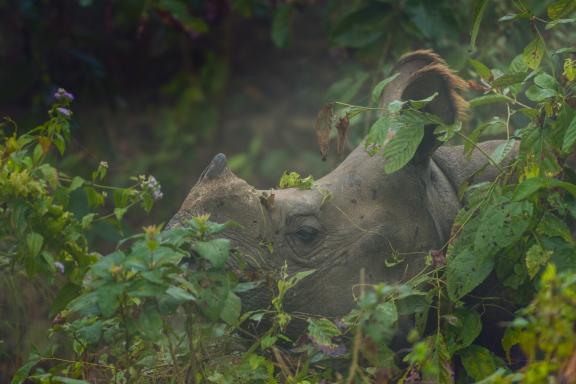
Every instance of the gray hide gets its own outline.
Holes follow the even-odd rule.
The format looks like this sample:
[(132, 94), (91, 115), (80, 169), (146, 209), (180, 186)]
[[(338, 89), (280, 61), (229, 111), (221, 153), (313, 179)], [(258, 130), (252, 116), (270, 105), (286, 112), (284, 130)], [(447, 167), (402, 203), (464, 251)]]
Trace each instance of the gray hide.
[[(428, 251), (441, 248), (449, 237), (452, 221), (460, 205), (457, 196), (458, 186), (486, 164), (486, 157), (475, 151), (469, 160), (464, 157), (462, 147), (439, 147), (432, 133), (434, 127), (427, 127), (427, 132), (414, 159), (400, 171), (392, 174), (384, 174), (384, 159), (381, 155), (369, 156), (361, 144), (333, 171), (315, 182), (311, 190), (287, 189), (258, 190), (233, 174), (227, 166), (226, 157), (220, 153), (214, 158), (168, 225), (177, 225), (193, 215), (210, 213), (212, 221), (223, 222), (230, 219), (242, 225), (224, 233), (241, 252), (251, 268), (263, 273), (276, 272), (287, 262), (289, 273), (313, 269), (317, 270), (293, 290), (285, 303), (287, 311), (335, 317), (348, 313), (355, 305), (360, 273), (364, 269), (366, 283), (405, 281), (424, 268), (424, 257)], [(400, 74), (386, 89), (382, 97), (383, 106), (395, 99), (421, 99), (436, 92), (440, 95), (426, 108), (449, 124), (456, 120), (466, 104), (455, 91), (465, 83), (450, 71), (439, 57), (429, 51), (417, 51), (402, 58), (396, 68)], [(243, 298), (244, 305), (251, 308), (269, 306), (270, 289), (264, 285)], [(496, 170), (488, 166), (474, 181), (490, 180), (496, 176)], [(391, 267), (385, 265), (393, 256), (399, 252), (404, 261)], [(490, 154), (500, 142), (485, 142), (480, 146)], [(264, 197), (274, 195), (273, 202)], [(274, 250), (269, 253), (268, 244)]]

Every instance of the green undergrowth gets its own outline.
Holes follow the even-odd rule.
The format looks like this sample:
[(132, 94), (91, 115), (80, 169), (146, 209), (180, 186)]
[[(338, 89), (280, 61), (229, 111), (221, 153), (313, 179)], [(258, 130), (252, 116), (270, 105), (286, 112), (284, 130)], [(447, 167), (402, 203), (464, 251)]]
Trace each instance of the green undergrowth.
[[(472, 112), (489, 104), (505, 112), (466, 130), (461, 122), (446, 125), (422, 109), (438, 95), (422, 100), (394, 101), (384, 108), (336, 103), (325, 109), (331, 124), (321, 132), (337, 136), (342, 144), (350, 118), (375, 109), (384, 113), (370, 127), (365, 148), (374, 156), (386, 157), (384, 172), (393, 173), (404, 167), (414, 156), (427, 126), (434, 125), (437, 140), (462, 142), (467, 155), (475, 148), (482, 133), (496, 127), (507, 136), (493, 153), (483, 153), (487, 162), (501, 171), (495, 181), (461, 187), (465, 202), (455, 220), (452, 236), (442, 249), (428, 253), (424, 270), (401, 285), (379, 284), (364, 287), (351, 314), (339, 319), (305, 318), (284, 311), (285, 294), (314, 270), (290, 276), (286, 267), (272, 277), (248, 276), (240, 256), (220, 234), (234, 223), (213, 223), (205, 216), (191, 218), (179, 228), (146, 227), (140, 234), (121, 240), (114, 251), (106, 255), (89, 248), (87, 237), (98, 220), (120, 225), (125, 214), (138, 206), (148, 211), (162, 195), (160, 185), (152, 175), (137, 175), (124, 187), (106, 185), (107, 164), (102, 162), (89, 178), (65, 174), (58, 169), (70, 136), (72, 94), (59, 89), (47, 122), (28, 132), (20, 133), (15, 122), (6, 119), (0, 132), (0, 266), (2, 275), (41, 279), (58, 292), (52, 297), (48, 347), (34, 349), (12, 379), (12, 383), (275, 383), (387, 383), (517, 383), (572, 382), (576, 380), (576, 274), (576, 245), (572, 231), (576, 213), (576, 175), (569, 165), (576, 141), (575, 76), (574, 47), (556, 46), (549, 31), (574, 22), (575, 2), (563, 0), (550, 2), (544, 15), (536, 15), (520, 1), (513, 1), (515, 13), (502, 17), (501, 22), (531, 23), (533, 39), (505, 70), (491, 69), (479, 60), (471, 60), (468, 69), (477, 95), (471, 100)], [(494, 307), (505, 307), (512, 314), (501, 339), (490, 348), (477, 339), (488, 326), (485, 315)], [(268, 308), (242, 313), (241, 297), (264, 283), (271, 287), (274, 295)], [(285, 172), (279, 187), (311, 188), (312, 179)], [(489, 0), (477, 1), (471, 36), (474, 47)], [(306, 323), (306, 335), (297, 341), (286, 336), (286, 328), (295, 318)], [(491, 277), (498, 288), (499, 297), (478, 297), (473, 291)], [(71, 195), (82, 195), (89, 208), (80, 214), (69, 205)], [(392, 77), (375, 85), (372, 99), (374, 105)], [(276, 41), (284, 40), (280, 20), (273, 31)], [(503, 160), (518, 146), (518, 154), (508, 163)], [(256, 335), (247, 324), (260, 324)], [(0, 347), (9, 354), (8, 339)]]

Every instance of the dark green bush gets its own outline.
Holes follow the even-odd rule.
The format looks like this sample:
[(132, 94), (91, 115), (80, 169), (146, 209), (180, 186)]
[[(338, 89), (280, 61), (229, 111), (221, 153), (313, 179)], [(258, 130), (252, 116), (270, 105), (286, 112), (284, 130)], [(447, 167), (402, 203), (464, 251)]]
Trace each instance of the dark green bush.
[[(282, 303), (286, 292), (312, 271), (289, 277), (285, 268), (274, 278), (275, 296), (269, 308), (242, 314), (239, 295), (264, 282), (243, 280), (241, 258), (219, 234), (233, 223), (212, 223), (207, 216), (193, 218), (183, 227), (162, 230), (162, 226), (146, 226), (143, 233), (123, 239), (111, 253), (103, 257), (89, 241), (95, 223), (106, 221), (121, 229), (121, 222), (130, 208), (139, 205), (147, 212), (162, 195), (158, 182), (151, 175), (134, 176), (131, 186), (123, 188), (106, 185), (107, 163), (101, 163), (90, 177), (71, 176), (58, 167), (69, 142), (72, 94), (58, 89), (46, 123), (27, 132), (20, 132), (15, 122), (5, 119), (0, 136), (0, 273), (40, 279), (58, 292), (52, 302), (49, 347), (32, 351), (11, 382), (70, 383), (103, 382), (127, 383), (182, 382), (246, 383), (259, 382), (311, 383), (316, 382), (453, 382), (514, 383), (571, 382), (576, 380), (575, 290), (576, 248), (572, 229), (576, 214), (576, 174), (569, 164), (576, 141), (575, 49), (569, 45), (576, 7), (574, 0), (526, 3), (513, 0), (514, 13), (502, 14), (498, 25), (522, 24), (518, 29), (503, 27), (484, 33), (482, 26), (509, 6), (483, 0), (451, 6), (442, 3), (433, 7), (425, 2), (358, 2), (349, 7), (337, 2), (328, 2), (330, 36), (334, 45), (356, 49), (358, 57), (368, 57), (383, 44), (389, 53), (391, 38), (384, 33), (384, 25), (398, 23), (407, 32), (403, 39), (436, 40), (440, 51), (460, 50), (448, 60), (469, 73), (476, 94), (470, 102), (474, 117), (468, 132), (461, 122), (448, 126), (419, 110), (435, 96), (420, 101), (394, 102), (382, 109), (374, 105), (387, 82), (374, 83), (369, 107), (351, 103), (371, 76), (360, 70), (332, 86), (328, 97), (341, 99), (325, 109), (357, 126), (362, 114), (369, 122), (375, 109), (383, 113), (369, 128), (366, 145), (374, 155), (388, 158), (386, 172), (396, 172), (412, 158), (426, 124), (437, 124), (438, 139), (462, 143), (468, 153), (485, 134), (501, 134), (505, 138), (494, 153), (484, 153), (488, 161), (502, 171), (493, 183), (461, 186), (466, 201), (455, 221), (452, 239), (440, 250), (427, 256), (427, 268), (403, 285), (393, 286), (383, 283), (363, 289), (356, 308), (343, 319), (308, 318), (307, 338), (297, 344), (282, 334), (295, 315), (284, 312)], [(476, 343), (490, 299), (470, 300), (470, 293), (491, 275), (496, 277), (503, 298), (519, 309), (501, 341), (505, 357)], [(271, 38), (279, 46), (288, 45), (291, 20), (305, 2), (287, 2), (266, 9), (273, 14)], [(414, 315), (417, 327), (408, 334), (409, 351), (401, 355), (390, 347), (401, 315)], [(482, 49), (482, 40), (500, 36), (523, 45), (516, 53), (512, 48), (495, 58), (498, 46)], [(280, 185), (306, 188), (310, 179), (286, 172)], [(176, 2), (154, 2), (154, 6), (170, 15), (188, 15)], [(470, 53), (454, 38), (462, 24), (470, 28)], [(206, 33), (202, 19), (186, 16), (182, 21), (184, 28)], [(245, 321), (267, 324), (258, 336), (248, 333)], [(70, 203), (80, 195), (90, 208), (79, 213)], [(232, 2), (243, 13), (257, 12), (259, 5)], [(504, 157), (519, 144), (518, 154), (511, 164), (503, 164)], [(498, 107), (501, 114), (493, 117), (483, 106)], [(233, 257), (240, 270), (232, 271), (225, 265)], [(520, 350), (523, 361), (513, 361), (514, 348)]]

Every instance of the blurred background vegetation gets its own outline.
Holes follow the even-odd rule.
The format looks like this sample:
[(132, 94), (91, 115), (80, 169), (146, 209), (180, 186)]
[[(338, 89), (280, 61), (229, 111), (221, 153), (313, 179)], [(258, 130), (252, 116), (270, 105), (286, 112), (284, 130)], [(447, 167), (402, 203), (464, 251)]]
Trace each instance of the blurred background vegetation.
[[(320, 162), (314, 136), (314, 119), (323, 102), (331, 99), (367, 105), (371, 88), (402, 53), (419, 48), (432, 48), (442, 55), (452, 67), (466, 77), (469, 57), (481, 60), (490, 66), (505, 67), (533, 36), (528, 19), (525, 23), (498, 23), (494, 16), (514, 12), (513, 2), (496, 2), (487, 12), (476, 51), (469, 51), (469, 34), (475, 5), (473, 1), (277, 0), (66, 0), (0, 0), (0, 115), (12, 117), (23, 131), (42, 121), (55, 90), (61, 86), (76, 94), (72, 155), (62, 167), (78, 174), (86, 174), (101, 161), (109, 162), (112, 185), (126, 184), (130, 175), (153, 173), (163, 186), (165, 197), (150, 217), (133, 217), (128, 221), (136, 228), (147, 222), (165, 222), (174, 213), (204, 167), (217, 152), (226, 153), (235, 172), (260, 188), (274, 186), (285, 169), (319, 177), (339, 161), (332, 155), (327, 163)], [(363, 136), (371, 121), (355, 121), (350, 149)], [(103, 223), (97, 232), (108, 245), (114, 243), (117, 232)], [(76, 209), (81, 210), (84, 202), (78, 200)]]
[[(0, 116), (11, 116), (25, 132), (43, 120), (55, 90), (62, 87), (75, 94), (71, 153), (59, 167), (72, 173), (87, 176), (102, 161), (108, 162), (111, 185), (128, 185), (130, 175), (153, 174), (163, 186), (164, 197), (149, 216), (132, 212), (126, 222), (125, 235), (147, 224), (168, 221), (213, 155), (221, 151), (228, 156), (232, 170), (258, 188), (274, 187), (285, 169), (320, 177), (341, 160), (334, 154), (322, 163), (315, 141), (314, 120), (324, 101), (335, 100), (367, 105), (372, 87), (381, 80), (400, 55), (414, 49), (433, 48), (465, 79), (473, 77), (469, 61), (472, 57), (493, 68), (506, 68), (535, 35), (530, 18), (516, 23), (497, 22), (503, 15), (516, 13), (521, 1), (492, 2), (486, 12), (475, 50), (469, 48), (470, 33), (477, 2), (470, 0), (199, 0), (0, 0)], [(94, 248), (103, 253), (113, 246), (119, 235), (112, 223), (101, 222), (93, 233)], [(552, 48), (574, 44), (576, 34), (570, 23), (545, 32)], [(367, 131), (374, 116), (353, 121), (349, 149), (353, 148)], [(88, 205), (80, 193), (71, 206), (81, 215)], [(470, 131), (486, 116), (480, 108), (469, 120)], [(545, 12), (545, 1), (524, 1), (537, 12)], [(486, 134), (498, 135), (497, 128)]]

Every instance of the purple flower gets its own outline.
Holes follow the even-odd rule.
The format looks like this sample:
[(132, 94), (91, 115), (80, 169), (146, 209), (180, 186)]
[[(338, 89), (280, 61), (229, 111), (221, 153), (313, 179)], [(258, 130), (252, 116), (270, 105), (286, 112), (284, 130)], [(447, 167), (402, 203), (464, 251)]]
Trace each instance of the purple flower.
[(339, 330), (343, 332), (347, 330), (349, 328), (348, 324), (341, 319), (336, 319), (335, 322), (335, 324)]
[(74, 101), (74, 96), (72, 93), (68, 92), (64, 89), (63, 88), (59, 88), (53, 95), (56, 100)]
[(163, 198), (163, 193), (161, 190), (161, 186), (155, 178), (155, 177), (150, 175), (146, 179), (146, 176), (141, 175), (140, 178), (142, 188), (147, 189), (150, 191), (154, 200), (158, 200)]
[(67, 108), (62, 107), (58, 107), (57, 110), (60, 114), (66, 117), (71, 117), (72, 113), (72, 111)]
[(63, 274), (65, 270), (65, 268), (64, 264), (58, 261), (57, 260), (54, 264), (55, 268), (61, 273)]

